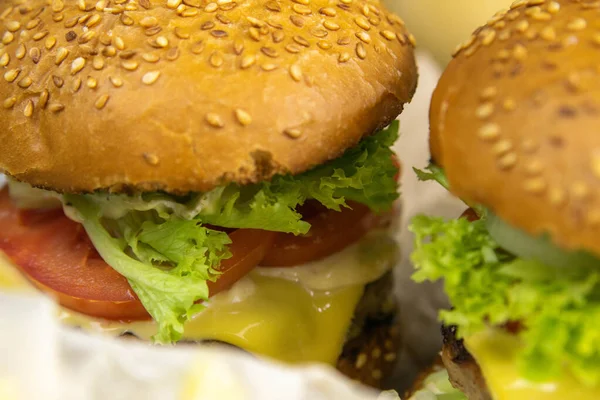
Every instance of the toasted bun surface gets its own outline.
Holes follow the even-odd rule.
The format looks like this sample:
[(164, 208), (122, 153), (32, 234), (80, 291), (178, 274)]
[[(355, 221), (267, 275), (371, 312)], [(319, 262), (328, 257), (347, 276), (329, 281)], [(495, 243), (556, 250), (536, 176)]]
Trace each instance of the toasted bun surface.
[(475, 34), (460, 50), (443, 75), (434, 95), (431, 108), (431, 133), (430, 144), (434, 161), (445, 169), (454, 193), (464, 199), (485, 205), (509, 223), (535, 235), (547, 232), (559, 246), (569, 249), (586, 249), (600, 256), (600, 137), (598, 130), (600, 119), (600, 42), (597, 23), (600, 13), (598, 2), (565, 0), (551, 1), (516, 1), (508, 12), (498, 14)]
[(335, 157), (367, 135), (391, 122), (414, 93), (417, 78), (412, 41), (401, 20), (387, 11), (377, 0), (236, 0), (130, 0), (72, 1), (56, 0), (6, 1), (0, 7), (2, 29), (0, 94), (0, 170), (33, 185), (68, 192), (133, 189), (176, 192), (205, 191), (225, 182), (249, 183), (266, 179), (279, 172), (297, 173)]

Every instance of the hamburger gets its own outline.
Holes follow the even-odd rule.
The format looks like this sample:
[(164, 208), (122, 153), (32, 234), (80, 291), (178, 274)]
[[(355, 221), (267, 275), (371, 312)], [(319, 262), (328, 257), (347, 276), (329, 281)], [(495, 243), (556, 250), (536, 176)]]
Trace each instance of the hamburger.
[(443, 280), (452, 308), (441, 312), (443, 339), (442, 360), (452, 384), (470, 399), (597, 399), (600, 395), (600, 262), (598, 196), (600, 177), (598, 151), (600, 144), (596, 130), (600, 120), (599, 46), (596, 23), (600, 9), (595, 1), (515, 1), (509, 9), (495, 15), (458, 49), (434, 92), (430, 113), (430, 146), (432, 157), (428, 171), (418, 171), (420, 179), (437, 181), (468, 204), (469, 210), (460, 218), (451, 221), (421, 215), (411, 222), (417, 245), (412, 257), (416, 266), (415, 281)]
[(391, 271), (398, 253), (391, 228), (397, 208), (399, 164), (391, 148), (399, 133), (396, 118), (415, 91), (417, 75), (413, 52), (414, 40), (398, 17), (388, 12), (378, 1), (135, 0), (23, 1), (7, 0), (0, 7), (3, 30), (0, 52), (2, 106), (0, 110), (0, 169), (8, 178), (8, 186), (0, 193), (0, 251), (3, 260), (0, 280), (6, 288), (34, 287), (54, 297), (62, 305), (61, 318), (70, 325), (120, 336), (125, 335), (158, 343), (195, 342), (226, 343), (252, 353), (290, 362), (325, 362), (366, 383), (378, 387), (390, 369), (399, 339), (395, 329)]

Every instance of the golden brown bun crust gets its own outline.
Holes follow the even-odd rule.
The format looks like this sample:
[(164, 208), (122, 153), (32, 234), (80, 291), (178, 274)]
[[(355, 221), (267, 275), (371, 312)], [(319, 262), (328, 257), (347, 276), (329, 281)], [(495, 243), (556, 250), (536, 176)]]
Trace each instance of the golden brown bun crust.
[(225, 182), (249, 183), (263, 180), (277, 173), (299, 173), (335, 157), (364, 137), (390, 123), (413, 96), (417, 77), (412, 41), (401, 20), (390, 13), (376, 0), (239, 0), (235, 1), (183, 0), (68, 1), (62, 0), (5, 0), (0, 6), (1, 27), (0, 64), (4, 77), (0, 79), (0, 169), (19, 180), (60, 191), (75, 192), (109, 189), (163, 190), (172, 192), (205, 191)]
[(548, 231), (557, 244), (567, 249), (582, 248), (600, 255), (600, 134), (600, 43), (596, 23), (600, 14), (598, 2), (559, 0), (528, 2), (537, 6), (526, 6), (527, 1), (520, 1), (506, 13), (497, 15), (465, 44), (444, 73), (434, 95), (431, 108), (431, 134), (430, 143), (433, 159), (445, 169), (453, 192), (465, 200), (485, 205), (507, 222), (535, 235)]

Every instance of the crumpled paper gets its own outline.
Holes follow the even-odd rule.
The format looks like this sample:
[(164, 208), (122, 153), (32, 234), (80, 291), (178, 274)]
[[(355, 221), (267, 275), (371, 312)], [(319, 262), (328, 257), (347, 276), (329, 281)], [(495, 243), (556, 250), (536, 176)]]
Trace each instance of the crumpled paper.
[[(332, 368), (321, 366), (293, 367), (263, 360), (244, 353), (220, 348), (204, 348), (187, 346), (157, 347), (135, 342), (96, 337), (63, 327), (54, 319), (55, 310), (52, 302), (40, 295), (0, 294), (0, 400), (47, 399), (53, 400), (136, 399), (225, 400), (229, 399), (268, 400), (372, 399), (397, 398), (393, 395), (376, 393), (351, 382)], [(419, 54), (418, 59), (420, 70), (419, 88), (414, 99), (401, 116), (401, 138), (395, 146), (403, 165), (402, 184), (403, 203), (402, 228), (399, 235), (403, 256), (396, 274), (403, 342), (392, 383), (401, 394), (410, 386), (415, 376), (432, 361), (440, 347), (440, 337), (436, 311), (447, 302), (439, 287), (434, 285), (417, 285), (410, 280), (412, 269), (409, 259), (413, 240), (406, 228), (410, 218), (421, 212), (451, 217), (458, 216), (464, 207), (436, 184), (418, 182), (411, 167), (425, 167), (428, 162), (428, 116), (429, 100), (440, 73), (439, 68), (427, 54)]]

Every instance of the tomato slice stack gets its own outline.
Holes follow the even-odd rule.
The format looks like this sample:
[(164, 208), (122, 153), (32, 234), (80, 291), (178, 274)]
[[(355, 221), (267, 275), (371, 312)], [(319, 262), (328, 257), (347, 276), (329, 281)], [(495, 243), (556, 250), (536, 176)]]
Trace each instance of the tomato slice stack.
[[(25, 211), (17, 209), (10, 200), (8, 190), (4, 189), (0, 193), (0, 248), (18, 267), (25, 276), (40, 289), (54, 295), (63, 306), (84, 314), (109, 319), (127, 321), (149, 319), (149, 315), (131, 288), (127, 280), (113, 269), (99, 256), (81, 225), (67, 218), (61, 210), (45, 210)], [(389, 221), (389, 216), (376, 216), (366, 206), (356, 203), (338, 213), (310, 203), (304, 208), (305, 218), (312, 226), (310, 232), (304, 236), (249, 229), (241, 229), (230, 231), (232, 257), (221, 262), (219, 269), (222, 273), (216, 281), (208, 283), (210, 296), (229, 288), (259, 264), (266, 266), (295, 266), (322, 258), (340, 250), (358, 240), (374, 227)]]

